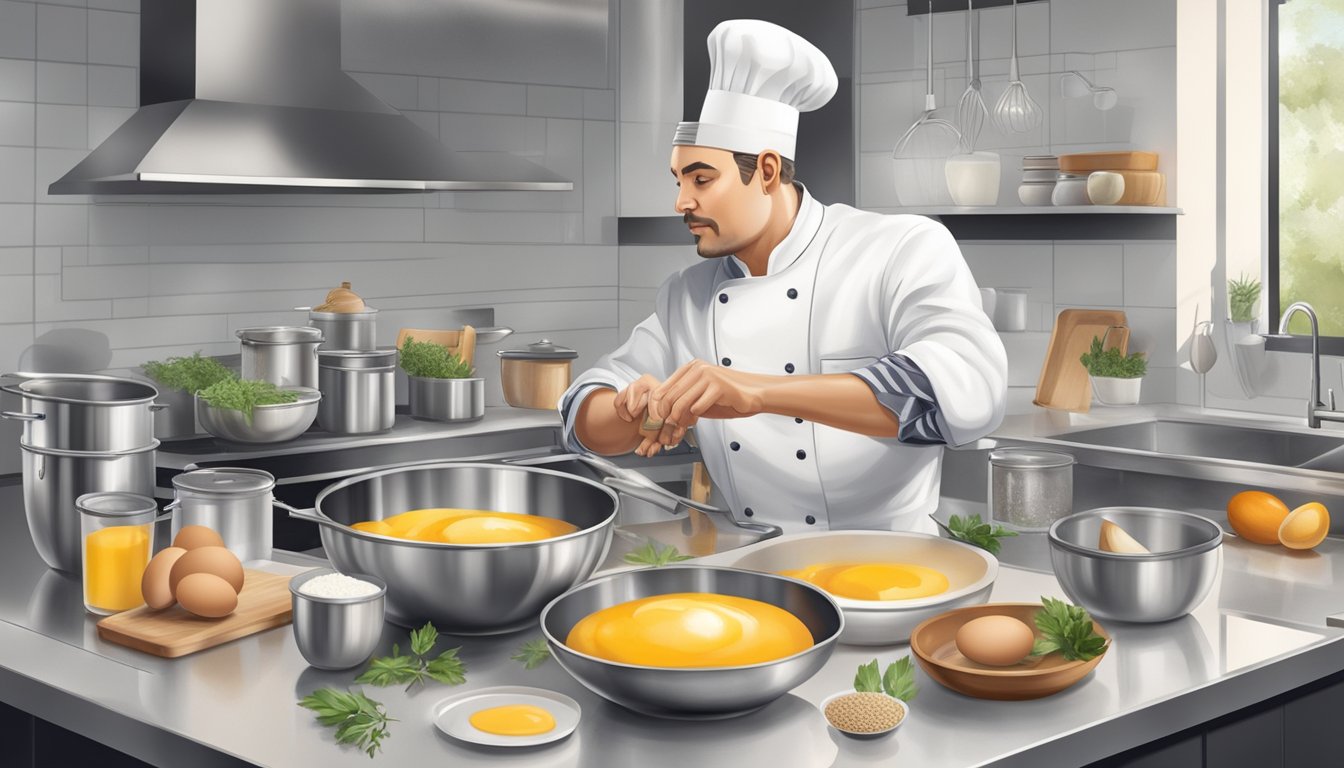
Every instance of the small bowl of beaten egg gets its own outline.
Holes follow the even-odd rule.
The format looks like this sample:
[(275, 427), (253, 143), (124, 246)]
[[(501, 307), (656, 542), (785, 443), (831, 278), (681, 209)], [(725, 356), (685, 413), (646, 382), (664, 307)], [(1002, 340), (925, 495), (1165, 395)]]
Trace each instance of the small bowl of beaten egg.
[(793, 579), (739, 569), (686, 565), (625, 571), (589, 581), (554, 599), (542, 612), (541, 627), (554, 657), (562, 667), (590, 690), (624, 707), (651, 716), (678, 719), (720, 719), (747, 714), (765, 706), (813, 676), (826, 663), (843, 628), (845, 620), (834, 600), (819, 588)]
[(812, 583), (831, 595), (845, 616), (845, 626), (839, 642), (854, 645), (891, 645), (906, 642), (918, 623), (953, 608), (984, 603), (988, 599), (999, 569), (996, 557), (977, 547), (923, 533), (883, 531), (828, 531), (770, 540), (745, 549), (729, 566), (778, 574)]

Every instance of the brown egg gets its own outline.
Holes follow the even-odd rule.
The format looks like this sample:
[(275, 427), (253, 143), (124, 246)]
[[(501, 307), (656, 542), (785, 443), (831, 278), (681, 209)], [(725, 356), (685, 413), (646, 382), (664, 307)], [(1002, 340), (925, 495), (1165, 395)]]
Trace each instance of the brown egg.
[(142, 577), (142, 595), (147, 605), (152, 609), (159, 610), (169, 607), (176, 601), (170, 585), (170, 572), (175, 562), (181, 557), (186, 554), (188, 550), (178, 547), (167, 547), (155, 555), (148, 564)]
[(219, 534), (206, 526), (196, 525), (190, 525), (182, 527), (173, 541), (173, 546), (188, 550), (192, 550), (200, 547), (211, 546), (223, 547), (224, 543)]
[(244, 573), (241, 563), (232, 552), (222, 546), (207, 546), (190, 550), (176, 561), (171, 568), (169, 580), (171, 590), (181, 603), (181, 597), (178, 591), (179, 584), (187, 575), (195, 573), (207, 573), (217, 576), (230, 584), (236, 593), (241, 591), (244, 581)]
[(1035, 638), (1034, 631), (1023, 622), (1010, 616), (990, 615), (971, 620), (960, 627), (955, 636), (955, 643), (958, 650), (971, 661), (988, 666), (1010, 666), (1022, 660), (1031, 653)]
[(223, 579), (210, 573), (200, 572), (186, 575), (178, 585), (176, 593), (178, 601), (184, 609), (198, 616), (209, 618), (220, 618), (233, 612), (238, 604), (237, 594), (229, 583)]

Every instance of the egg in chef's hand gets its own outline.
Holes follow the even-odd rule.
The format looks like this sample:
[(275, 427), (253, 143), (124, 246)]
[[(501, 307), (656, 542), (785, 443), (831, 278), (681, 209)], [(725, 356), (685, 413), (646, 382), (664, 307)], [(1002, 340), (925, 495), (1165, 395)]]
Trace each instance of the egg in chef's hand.
[(1012, 666), (1030, 655), (1035, 639), (1034, 631), (1023, 622), (1010, 616), (990, 615), (968, 621), (957, 630), (955, 637), (956, 649), (971, 661), (988, 666)]
[(222, 537), (212, 529), (202, 525), (189, 525), (181, 528), (174, 540), (172, 546), (186, 550), (192, 550), (200, 547), (211, 546), (223, 547), (224, 543)]
[(175, 598), (170, 583), (170, 573), (173, 566), (183, 555), (187, 554), (187, 550), (179, 547), (167, 547), (155, 555), (149, 562), (142, 576), (141, 590), (144, 601), (151, 609), (158, 610), (167, 608), (174, 604)]

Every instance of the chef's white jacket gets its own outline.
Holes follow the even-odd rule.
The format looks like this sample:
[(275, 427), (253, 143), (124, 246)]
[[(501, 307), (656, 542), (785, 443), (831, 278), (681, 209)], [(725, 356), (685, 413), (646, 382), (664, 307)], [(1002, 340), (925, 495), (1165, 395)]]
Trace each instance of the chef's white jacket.
[(852, 529), (929, 530), (926, 516), (938, 506), (942, 444), (962, 445), (990, 433), (1003, 419), (1006, 395), (1006, 356), (1002, 343), (981, 307), (979, 291), (954, 239), (941, 224), (921, 216), (874, 214), (843, 205), (821, 205), (803, 189), (800, 209), (788, 236), (772, 251), (765, 276), (754, 277), (735, 256), (704, 260), (669, 277), (659, 289), (655, 313), (639, 324), (626, 342), (577, 378), (560, 401), (566, 444), (582, 450), (572, 427), (579, 402), (597, 386), (623, 389), (645, 372), (661, 380), (695, 358), (750, 372), (779, 375), (851, 373), (860, 377), (902, 422), (898, 438), (871, 437), (783, 415), (763, 414), (738, 419), (701, 419), (696, 426), (699, 448), (711, 477), (738, 520), (777, 524), (787, 533), (823, 528)]

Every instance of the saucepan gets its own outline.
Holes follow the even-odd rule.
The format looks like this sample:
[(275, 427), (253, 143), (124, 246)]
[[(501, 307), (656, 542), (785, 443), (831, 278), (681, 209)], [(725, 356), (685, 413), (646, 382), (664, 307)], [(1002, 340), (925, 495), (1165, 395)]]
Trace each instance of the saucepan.
[[(592, 574), (607, 552), (618, 507), (617, 493), (596, 481), (549, 469), (502, 464), (444, 462), (399, 465), (352, 477), (329, 486), (318, 494), (313, 509), (301, 510), (276, 502), (293, 517), (318, 523), (325, 552), (339, 572), (371, 574), (387, 582), (387, 620), (412, 628), (431, 620), (441, 632), (464, 635), (484, 635), (511, 632), (532, 624), (546, 603)], [(530, 514), (566, 520), (580, 529), (562, 536), (531, 542), (465, 545), (407, 540), (356, 530), (350, 524), (428, 508), (464, 508)]]
[(21, 398), (20, 410), (0, 412), (0, 417), (25, 422), (24, 443), (33, 448), (67, 451), (111, 452), (140, 450), (154, 442), (154, 412), (168, 406), (153, 402), (159, 394), (158, 389), (146, 382), (104, 375), (83, 374), (8, 373), (2, 378), (23, 380), (17, 383), (4, 385), (0, 390)]

